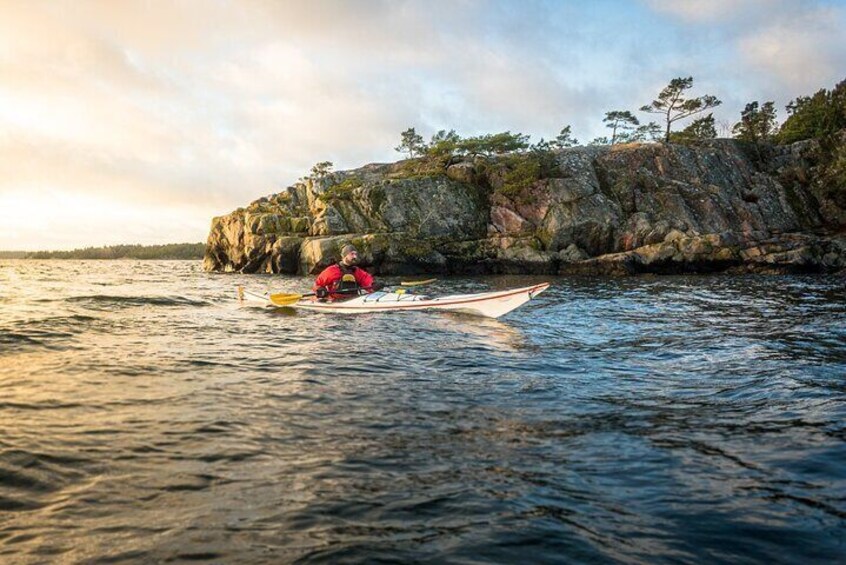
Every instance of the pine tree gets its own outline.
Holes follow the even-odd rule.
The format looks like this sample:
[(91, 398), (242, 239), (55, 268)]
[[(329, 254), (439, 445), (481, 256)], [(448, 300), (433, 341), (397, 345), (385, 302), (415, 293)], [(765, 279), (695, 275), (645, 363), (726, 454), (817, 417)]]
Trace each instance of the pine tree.
[(329, 161), (323, 161), (315, 164), (311, 169), (311, 178), (316, 179), (321, 179), (325, 177), (330, 174), (333, 167), (333, 163)]
[(416, 133), (415, 128), (411, 127), (401, 133), (401, 142), (399, 146), (395, 147), (395, 151), (402, 153), (406, 151), (409, 155), (409, 158), (412, 158), (416, 155), (422, 155), (426, 150), (426, 146), (422, 136)]
[(663, 136), (663, 131), (661, 126), (657, 122), (651, 121), (647, 124), (638, 126), (630, 136), (630, 141), (659, 141)]
[(570, 124), (562, 128), (557, 137), (550, 143), (552, 147), (560, 149), (578, 145), (578, 140), (572, 136)]
[(494, 134), (488, 134), (462, 139), (457, 142), (457, 148), (459, 152), (471, 156), (501, 154), (523, 151), (529, 147), (529, 136), (518, 133), (513, 133), (507, 131)]
[(458, 143), (461, 141), (461, 137), (453, 130), (440, 130), (432, 136), (430, 144), (426, 148), (426, 153), (432, 157), (448, 157), (453, 155), (457, 150)]
[(775, 103), (771, 101), (766, 102), (759, 107), (758, 100), (747, 104), (742, 112), (740, 121), (733, 126), (732, 133), (738, 139), (753, 143), (767, 142), (772, 140), (777, 130)]
[(664, 139), (669, 143), (672, 124), (677, 121), (694, 115), (719, 105), (722, 102), (712, 95), (706, 95), (687, 99), (684, 92), (693, 87), (693, 77), (679, 77), (674, 79), (660, 92), (658, 97), (649, 104), (641, 107), (639, 111), (663, 115), (666, 126)]
[(706, 116), (695, 120), (682, 130), (671, 134), (671, 141), (678, 143), (685, 143), (717, 138), (715, 120), (712, 113)]
[(819, 138), (831, 135), (846, 127), (846, 79), (837, 84), (831, 91), (822, 89), (812, 96), (799, 97), (789, 103), (786, 107), (789, 116), (782, 125), (777, 137), (780, 143), (790, 143), (804, 139)]
[(638, 120), (630, 111), (611, 111), (606, 113), (605, 117), (603, 121), (608, 128), (612, 129), (612, 134), (610, 144), (612, 145), (618, 142), (626, 142), (630, 140), (630, 133), (636, 126), (640, 125)]

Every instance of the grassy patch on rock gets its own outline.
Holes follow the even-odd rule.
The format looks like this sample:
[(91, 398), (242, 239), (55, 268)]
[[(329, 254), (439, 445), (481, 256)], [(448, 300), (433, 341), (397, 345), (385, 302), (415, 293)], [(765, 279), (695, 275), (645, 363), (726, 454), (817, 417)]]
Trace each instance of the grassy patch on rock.
[(533, 151), (528, 153), (508, 155), (501, 160), (502, 169), (499, 173), (501, 182), (495, 184), (494, 192), (520, 204), (532, 204), (531, 188), (540, 180), (554, 177), (557, 170), (557, 165), (554, 154), (548, 151)]
[(360, 178), (356, 177), (349, 177), (338, 183), (331, 186), (324, 192), (318, 195), (318, 199), (327, 203), (336, 200), (350, 200), (355, 189), (360, 188), (363, 184)]
[(446, 168), (448, 164), (448, 160), (440, 157), (422, 157), (424, 158), (410, 159), (398, 163), (387, 176), (388, 179), (394, 180), (407, 179), (414, 180), (431, 178), (445, 175)]

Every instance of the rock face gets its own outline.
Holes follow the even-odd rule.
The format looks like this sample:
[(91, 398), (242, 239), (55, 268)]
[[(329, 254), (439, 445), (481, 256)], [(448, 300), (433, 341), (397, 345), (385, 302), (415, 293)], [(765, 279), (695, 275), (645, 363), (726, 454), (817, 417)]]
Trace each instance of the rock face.
[(446, 273), (571, 273), (575, 274), (712, 271), (815, 272), (842, 271), (846, 266), (846, 187), (825, 173), (825, 152), (818, 142), (806, 141), (787, 146), (755, 148), (730, 140), (713, 140), (694, 147), (670, 144), (639, 144), (565, 149), (551, 153), (501, 156), (435, 164), (420, 159), (368, 166), (304, 181), (212, 221), (204, 264), (205, 270), (313, 274), (337, 259), (340, 246), (350, 242), (358, 246), (364, 267), (381, 274)]

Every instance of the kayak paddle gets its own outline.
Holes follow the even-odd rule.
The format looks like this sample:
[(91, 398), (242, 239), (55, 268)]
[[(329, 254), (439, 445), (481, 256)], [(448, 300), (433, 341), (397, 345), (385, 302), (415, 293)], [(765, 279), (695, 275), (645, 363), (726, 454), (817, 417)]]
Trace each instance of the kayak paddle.
[(312, 292), (308, 293), (299, 294), (295, 293), (277, 293), (269, 295), (269, 299), (274, 305), (281, 306), (289, 306), (295, 304), (304, 297), (315, 296), (316, 292)]
[[(316, 296), (316, 292), (311, 292), (307, 293), (277, 293), (269, 295), (269, 299), (275, 306), (289, 306), (295, 304), (304, 297)], [(371, 287), (361, 287), (344, 291), (344, 290), (335, 291), (331, 294), (353, 294), (358, 293), (359, 290), (369, 290)]]
[(401, 286), (418, 286), (423, 285), (430, 284), (438, 280), (435, 278), (419, 281), (405, 281), (400, 283)]

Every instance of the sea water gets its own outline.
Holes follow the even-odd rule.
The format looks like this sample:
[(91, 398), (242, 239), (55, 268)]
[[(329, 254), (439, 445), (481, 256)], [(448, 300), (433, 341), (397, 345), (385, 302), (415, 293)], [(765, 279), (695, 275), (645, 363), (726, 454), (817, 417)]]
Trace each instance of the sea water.
[(199, 262), (0, 260), (0, 561), (10, 563), (205, 560), (216, 562), (704, 562), (843, 562), (846, 558), (846, 288), (843, 277), (719, 276), (609, 278), (503, 277), (445, 278), (415, 291), (442, 294), (496, 290), (550, 280), (550, 290), (500, 320), (424, 312), (348, 316), (237, 306), (236, 286), (256, 291), (302, 292), (311, 285), (304, 277), (204, 274)]

